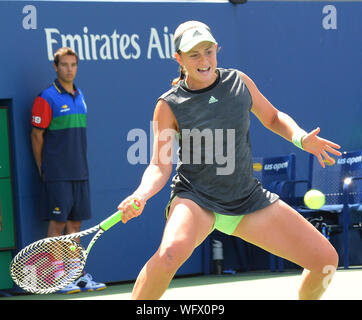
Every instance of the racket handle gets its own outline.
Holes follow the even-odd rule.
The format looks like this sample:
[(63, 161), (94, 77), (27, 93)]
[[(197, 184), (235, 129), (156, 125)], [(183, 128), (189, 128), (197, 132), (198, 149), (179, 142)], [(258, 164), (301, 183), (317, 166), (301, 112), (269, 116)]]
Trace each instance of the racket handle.
[[(100, 228), (105, 231), (106, 231), (119, 222), (122, 218), (122, 211), (118, 211), (100, 223)], [(132, 204), (133, 208), (137, 210), (140, 209), (141, 205), (139, 201), (134, 199)]]

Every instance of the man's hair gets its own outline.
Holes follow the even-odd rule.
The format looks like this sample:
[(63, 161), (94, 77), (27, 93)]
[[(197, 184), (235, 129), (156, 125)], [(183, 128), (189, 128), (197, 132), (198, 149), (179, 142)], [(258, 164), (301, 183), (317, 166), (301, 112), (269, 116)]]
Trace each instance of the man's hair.
[(76, 52), (72, 49), (68, 47), (64, 47), (57, 50), (54, 55), (54, 63), (57, 67), (58, 66), (60, 58), (61, 57), (67, 55), (71, 55), (76, 57), (76, 61), (78, 65), (78, 56)]

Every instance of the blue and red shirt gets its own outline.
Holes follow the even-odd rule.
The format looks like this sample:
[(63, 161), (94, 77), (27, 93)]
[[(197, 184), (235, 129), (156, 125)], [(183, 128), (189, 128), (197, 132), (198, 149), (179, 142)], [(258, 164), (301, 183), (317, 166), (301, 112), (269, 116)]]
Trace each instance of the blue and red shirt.
[(88, 180), (87, 146), (86, 133), (87, 113), (87, 109), (84, 97), (80, 89), (75, 87), (75, 92), (74, 96), (66, 91), (61, 85), (57, 79), (53, 84), (39, 94), (35, 99), (32, 110), (32, 126), (47, 130), (44, 134), (44, 141), (42, 157), (42, 176), (44, 181)]

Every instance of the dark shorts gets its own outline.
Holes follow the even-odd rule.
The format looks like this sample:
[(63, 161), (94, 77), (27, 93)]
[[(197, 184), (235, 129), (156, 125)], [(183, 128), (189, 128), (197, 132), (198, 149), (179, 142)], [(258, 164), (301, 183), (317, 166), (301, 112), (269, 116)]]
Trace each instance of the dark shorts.
[(91, 218), (91, 209), (90, 202), (89, 183), (88, 179), (83, 181), (67, 181), (45, 182), (44, 183), (42, 198), (44, 217), (45, 220), (51, 220), (65, 222), (68, 220), (75, 221), (83, 221)]

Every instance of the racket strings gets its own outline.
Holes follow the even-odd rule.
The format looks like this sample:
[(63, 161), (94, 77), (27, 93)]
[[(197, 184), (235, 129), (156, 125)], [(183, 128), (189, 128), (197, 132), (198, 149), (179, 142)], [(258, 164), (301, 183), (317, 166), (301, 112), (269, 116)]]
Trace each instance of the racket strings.
[(81, 273), (85, 262), (84, 251), (80, 244), (75, 241), (70, 239), (60, 240), (47, 239), (36, 243), (32, 246), (28, 247), (12, 262), (11, 271), (13, 278), (18, 285), (28, 291), (39, 293), (47, 293), (54, 292), (64, 287), (72, 281), (76, 279)]

